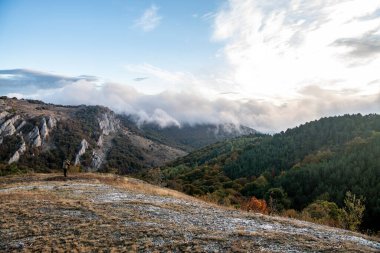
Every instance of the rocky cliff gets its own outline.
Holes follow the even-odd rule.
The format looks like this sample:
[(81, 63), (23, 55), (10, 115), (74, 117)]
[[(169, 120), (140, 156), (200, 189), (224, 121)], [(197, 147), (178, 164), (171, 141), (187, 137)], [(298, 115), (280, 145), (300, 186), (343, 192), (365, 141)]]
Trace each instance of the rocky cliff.
[(149, 168), (158, 167), (185, 155), (188, 151), (226, 139), (241, 135), (255, 133), (254, 129), (224, 125), (202, 125), (160, 128), (155, 125), (139, 125), (134, 121), (132, 116), (116, 114), (109, 109), (101, 106), (66, 106), (49, 104), (39, 101), (0, 97), (0, 175), (31, 169), (44, 172), (61, 169), (64, 160), (69, 159), (72, 165), (87, 171), (96, 171), (115, 172), (123, 174), (134, 172)]
[(31, 168), (36, 171), (47, 171), (61, 169), (62, 163), (65, 159), (71, 160), (72, 164), (88, 171), (110, 171), (124, 173), (134, 172), (141, 169), (159, 166), (187, 153), (183, 151), (154, 142), (135, 132), (131, 132), (129, 128), (121, 123), (118, 115), (107, 108), (98, 106), (64, 106), (54, 105), (32, 100), (20, 100), (3, 97), (0, 100), (0, 152), (1, 174), (9, 174), (13, 168), (24, 169)]

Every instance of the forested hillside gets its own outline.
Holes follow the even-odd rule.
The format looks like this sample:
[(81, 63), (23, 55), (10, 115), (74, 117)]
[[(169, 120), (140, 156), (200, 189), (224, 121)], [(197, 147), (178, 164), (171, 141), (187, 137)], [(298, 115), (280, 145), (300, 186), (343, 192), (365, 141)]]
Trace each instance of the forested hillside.
[(124, 115), (120, 117), (123, 124), (127, 126), (134, 131), (154, 141), (189, 152), (217, 142), (245, 135), (256, 133), (255, 130), (248, 127), (229, 124), (196, 124), (192, 125), (188, 124), (183, 124), (180, 126), (173, 126), (161, 127), (155, 123), (143, 123), (139, 124), (136, 117), (129, 115)]
[(253, 196), (258, 200), (264, 200), (271, 211), (291, 216), (303, 216), (319, 222), (348, 228), (348, 205), (345, 201), (353, 195), (351, 199), (358, 208), (363, 203), (365, 207), (361, 229), (379, 230), (380, 226), (380, 158), (380, 116), (375, 114), (363, 116), (358, 114), (335, 117), (323, 118), (274, 135), (252, 135), (238, 138), (218, 143), (192, 153), (185, 157), (181, 158), (160, 170), (152, 170), (145, 178), (157, 178), (158, 172), (162, 179), (161, 183), (169, 187), (222, 204), (246, 207)]
[(186, 152), (153, 141), (125, 126), (121, 120), (122, 116), (116, 114), (108, 108), (100, 106), (67, 106), (48, 104), (41, 101), (0, 97), (0, 176), (4, 175), (27, 172), (49, 172), (62, 170), (63, 161), (67, 160), (71, 162), (70, 171), (98, 171), (125, 174), (153, 167), (159, 166), (186, 154)]
[(66, 106), (49, 104), (36, 100), (0, 97), (0, 176), (30, 171), (39, 172), (47, 172), (61, 170), (63, 161), (67, 159), (71, 162), (71, 170), (111, 172), (121, 174), (135, 173), (142, 170), (160, 166), (179, 157), (186, 155), (186, 151), (205, 146), (218, 141), (254, 132), (254, 130), (246, 127), (238, 127), (226, 124), (222, 125), (214, 125), (210, 124), (190, 126), (161, 128), (154, 124), (144, 124), (140, 126), (135, 118), (131, 115), (117, 114), (108, 108), (101, 106)]

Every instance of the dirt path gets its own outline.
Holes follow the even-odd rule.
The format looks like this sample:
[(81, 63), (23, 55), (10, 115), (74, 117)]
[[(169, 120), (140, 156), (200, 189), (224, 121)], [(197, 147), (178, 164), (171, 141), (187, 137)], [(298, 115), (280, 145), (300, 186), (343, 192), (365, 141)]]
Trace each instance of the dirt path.
[(112, 176), (103, 176), (91, 174), (82, 174), (65, 181), (60, 176), (46, 175), (35, 175), (0, 179), (0, 250), (5, 252), (34, 251), (58, 252), (67, 250), (77, 252), (91, 252), (100, 249), (108, 252), (254, 252), (380, 252), (380, 243), (360, 234), (299, 221), (253, 214), (217, 207), (173, 191), (155, 187), (134, 179), (128, 179)]

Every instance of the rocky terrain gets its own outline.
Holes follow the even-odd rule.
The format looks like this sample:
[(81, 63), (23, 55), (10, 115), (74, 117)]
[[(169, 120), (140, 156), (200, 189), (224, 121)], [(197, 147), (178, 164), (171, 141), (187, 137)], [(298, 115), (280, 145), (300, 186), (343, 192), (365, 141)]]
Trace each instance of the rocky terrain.
[[(98, 106), (63, 106), (48, 104), (39, 101), (11, 99), (4, 97), (0, 100), (0, 141), (1, 145), (0, 150), (1, 162), (5, 164), (15, 164), (27, 167), (32, 167), (38, 170), (46, 171), (52, 169), (60, 169), (64, 160), (69, 159), (73, 164), (87, 171), (96, 171), (108, 168), (114, 170), (125, 168), (125, 172), (129, 170), (159, 166), (186, 154), (186, 152), (151, 140), (137, 133), (121, 123), (118, 115), (107, 108)], [(113, 160), (107, 159), (112, 156)]]
[(240, 127), (236, 128), (231, 125), (205, 125), (162, 128), (152, 123), (144, 125), (132, 116), (117, 114), (105, 107), (99, 106), (67, 106), (48, 104), (40, 101), (0, 97), (0, 175), (4, 175), (26, 171), (45, 172), (61, 169), (64, 160), (69, 159), (72, 165), (76, 166), (83, 171), (98, 171), (115, 172), (121, 174), (134, 173), (142, 170), (161, 166), (187, 154), (187, 151), (222, 140), (245, 134), (254, 133), (253, 129)]
[(156, 187), (138, 180), (111, 175), (89, 174), (75, 174), (66, 179), (57, 174), (31, 174), (22, 176), (0, 177), (0, 252), (29, 252), (33, 251), (72, 252), (92, 252), (102, 250), (106, 252), (282, 252), (380, 252), (380, 242), (376, 239), (352, 232), (295, 220), (267, 216), (224, 208), (209, 204), (175, 191)]

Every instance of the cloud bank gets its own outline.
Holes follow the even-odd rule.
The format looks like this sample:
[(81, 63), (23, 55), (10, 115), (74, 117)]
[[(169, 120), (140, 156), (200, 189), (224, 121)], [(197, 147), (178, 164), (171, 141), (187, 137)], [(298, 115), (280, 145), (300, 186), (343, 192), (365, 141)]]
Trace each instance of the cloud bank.
[[(153, 95), (146, 95), (127, 85), (112, 83), (101, 83), (97, 81), (85, 79), (67, 81), (67, 76), (63, 79), (65, 84), (59, 87), (53, 86), (48, 88), (40, 84), (39, 78), (45, 79), (40, 75), (35, 77), (34, 90), (20, 90), (16, 95), (20, 97), (37, 99), (53, 103), (73, 105), (85, 104), (92, 105), (104, 105), (120, 113), (132, 114), (138, 116), (139, 122), (155, 122), (162, 127), (175, 125), (179, 126), (184, 123), (196, 124), (207, 123), (232, 123), (238, 125), (245, 125), (264, 132), (277, 132), (320, 117), (325, 116), (349, 113), (368, 113), (380, 111), (380, 92), (372, 95), (359, 95), (357, 90), (342, 90), (338, 92), (314, 86), (304, 87), (298, 91), (299, 97), (279, 104), (275, 104), (269, 101), (253, 99), (235, 100), (221, 98), (211, 99), (201, 93), (191, 92), (172, 92), (168, 91)], [(0, 88), (3, 85), (0, 78)]]
[[(181, 70), (171, 71), (148, 63), (124, 64), (123, 69), (134, 77), (129, 84), (123, 84), (101, 81), (95, 77), (82, 76), (78, 77), (68, 77), (32, 71), (18, 70), (0, 71), (0, 94), (38, 99), (48, 102), (74, 105), (83, 104), (107, 106), (117, 112), (137, 115), (139, 122), (155, 122), (163, 127), (172, 125), (208, 123), (229, 123), (245, 125), (264, 132), (277, 132), (320, 117), (349, 113), (380, 113), (380, 2), (371, 0), (322, 0), (318, 1), (300, 0), (269, 1), (265, 0), (228, 0), (216, 11), (203, 16), (213, 25), (211, 39), (221, 45), (216, 57), (219, 61), (217, 66), (205, 69), (196, 74)], [(158, 13), (158, 7), (152, 4), (134, 24), (146, 32), (154, 30), (159, 24), (162, 18)]]
[(227, 77), (235, 82), (241, 92), (252, 96), (269, 97), (277, 96), (288, 97), (294, 97), (299, 89), (305, 86), (314, 85), (327, 89), (359, 89), (364, 93), (368, 93), (367, 83), (379, 78), (380, 60), (379, 56), (380, 48), (380, 2), (369, 0), (323, 0), (317, 1), (297, 0), (268, 1), (264, 0), (229, 0), (220, 10), (215, 17), (213, 39), (226, 44), (220, 51), (227, 64), (228, 73)]

